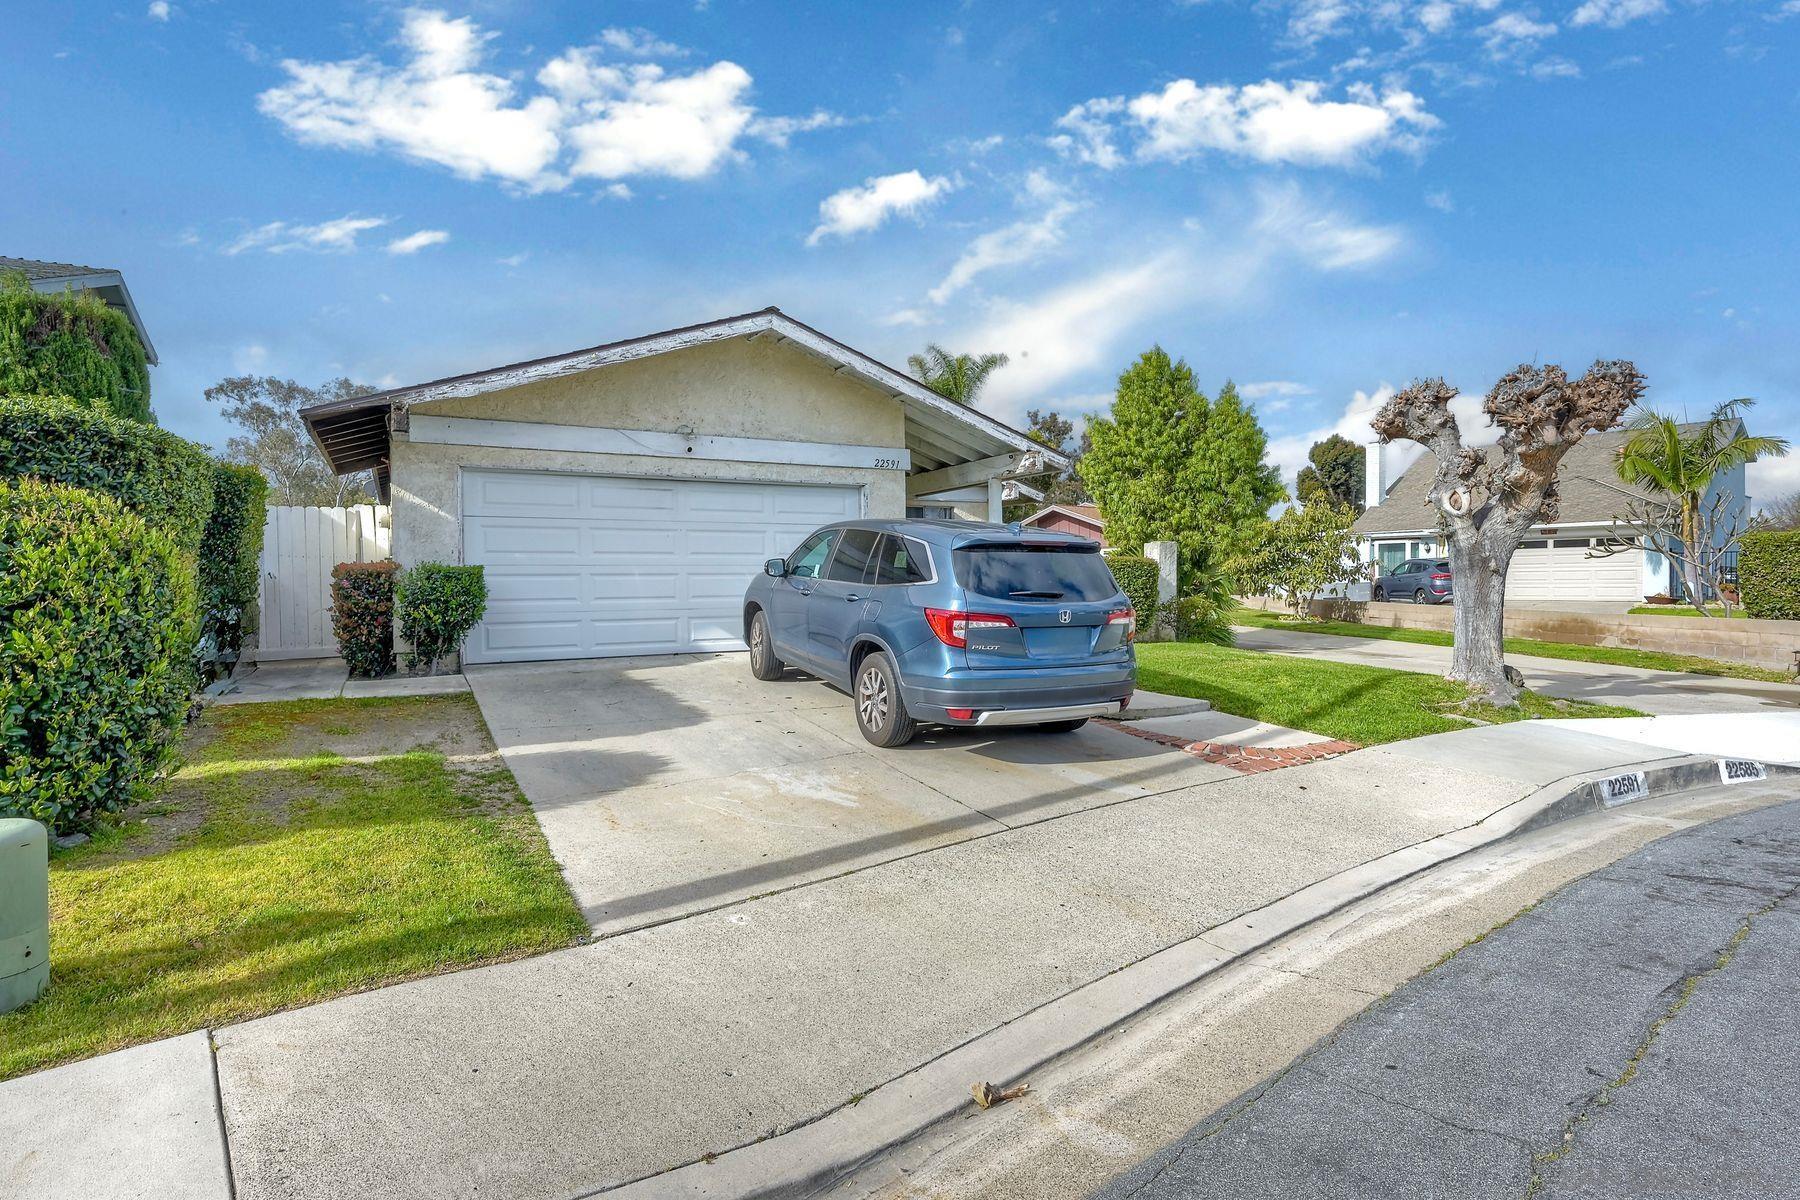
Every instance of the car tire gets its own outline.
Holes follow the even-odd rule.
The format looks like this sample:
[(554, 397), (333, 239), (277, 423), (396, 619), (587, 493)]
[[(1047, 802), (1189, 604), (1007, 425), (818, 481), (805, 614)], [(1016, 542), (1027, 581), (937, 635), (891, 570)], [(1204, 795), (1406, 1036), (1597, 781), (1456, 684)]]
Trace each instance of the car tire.
[(1413, 596), (1413, 602), (1417, 605), (1424, 605), (1430, 603), (1429, 596), (1425, 589), (1421, 588), (1416, 590)]
[(1088, 718), (1076, 719), (1048, 722), (1036, 726), (1042, 732), (1059, 734), (1072, 732), (1079, 729), (1088, 723)]
[(785, 665), (775, 652), (768, 628), (766, 614), (759, 609), (752, 618), (749, 644), (750, 662), (753, 676), (760, 681), (774, 681), (780, 679), (785, 669)]
[(1384, 589), (1379, 586), (1373, 589), (1372, 598), (1374, 602), (1383, 602), (1387, 599)]
[(868, 654), (858, 665), (852, 684), (852, 700), (858, 726), (867, 741), (881, 748), (895, 748), (910, 742), (917, 732), (918, 724), (907, 712), (898, 686), (897, 675), (888, 654), (880, 651)]

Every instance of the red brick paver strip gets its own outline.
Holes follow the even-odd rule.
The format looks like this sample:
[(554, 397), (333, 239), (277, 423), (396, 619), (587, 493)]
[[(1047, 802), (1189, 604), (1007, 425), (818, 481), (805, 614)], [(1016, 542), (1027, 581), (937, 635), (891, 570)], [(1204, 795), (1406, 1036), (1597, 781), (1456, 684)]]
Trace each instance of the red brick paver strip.
[(1135, 727), (1129, 723), (1100, 718), (1101, 724), (1142, 739), (1191, 754), (1207, 762), (1218, 764), (1243, 774), (1256, 774), (1333, 757), (1362, 748), (1358, 744), (1342, 740), (1332, 740), (1291, 747), (1258, 747), (1189, 739)]

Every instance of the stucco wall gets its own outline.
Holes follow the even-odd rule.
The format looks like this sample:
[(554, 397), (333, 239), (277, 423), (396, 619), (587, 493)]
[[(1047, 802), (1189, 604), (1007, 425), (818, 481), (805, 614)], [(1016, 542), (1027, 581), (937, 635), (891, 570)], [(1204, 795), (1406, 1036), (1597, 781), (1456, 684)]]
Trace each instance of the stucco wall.
[[(857, 381), (842, 377), (802, 352), (767, 341), (739, 340), (698, 347), (485, 395), (416, 405), (417, 414), (671, 432), (685, 430), (702, 435), (889, 447), (904, 446), (904, 412), (899, 402)], [(420, 443), (396, 432), (391, 448), (393, 545), (395, 558), (405, 566), (425, 561), (462, 561), (460, 469), (473, 467), (862, 486), (867, 516), (904, 516), (905, 480), (903, 471)]]

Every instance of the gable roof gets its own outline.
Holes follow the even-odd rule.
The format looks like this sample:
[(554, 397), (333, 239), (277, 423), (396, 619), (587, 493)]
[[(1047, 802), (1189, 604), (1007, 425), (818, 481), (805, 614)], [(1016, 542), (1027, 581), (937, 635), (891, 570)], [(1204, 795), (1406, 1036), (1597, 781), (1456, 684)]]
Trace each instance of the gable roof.
[(1076, 504), (1053, 504), (1045, 507), (1025, 519), (1021, 524), (1032, 524), (1051, 514), (1060, 514), (1097, 527), (1104, 527), (1104, 521), (1097, 506)]
[(340, 474), (373, 468), (384, 491), (389, 442), (389, 414), (422, 402), (479, 395), (737, 337), (770, 337), (810, 354), (842, 373), (854, 376), (900, 401), (907, 411), (907, 445), (917, 472), (1010, 453), (1034, 453), (1051, 469), (1069, 469), (1067, 457), (975, 409), (943, 397), (915, 379), (771, 307), (759, 311), (339, 401), (303, 409), (300, 415), (333, 469)]
[(144, 348), (147, 361), (154, 366), (159, 361), (154, 347), (127, 288), (121, 272), (113, 269), (4, 256), (0, 256), (0, 274), (22, 273), (35, 292), (55, 292), (71, 289), (93, 290), (110, 306), (123, 312), (130, 321)]
[[(1615, 466), (1616, 454), (1632, 434), (1622, 428), (1586, 435), (1564, 455), (1558, 474), (1559, 512), (1554, 524), (1606, 524), (1619, 517), (1633, 498), (1648, 497), (1646, 490), (1626, 484), (1618, 478)], [(1429, 450), (1416, 459), (1390, 489), (1382, 503), (1361, 513), (1352, 524), (1353, 532), (1366, 535), (1436, 529), (1437, 513), (1428, 497), (1437, 465)], [(1478, 448), (1492, 461), (1498, 447), (1490, 446)], [(1685, 435), (1702, 427), (1699, 422), (1680, 426)]]

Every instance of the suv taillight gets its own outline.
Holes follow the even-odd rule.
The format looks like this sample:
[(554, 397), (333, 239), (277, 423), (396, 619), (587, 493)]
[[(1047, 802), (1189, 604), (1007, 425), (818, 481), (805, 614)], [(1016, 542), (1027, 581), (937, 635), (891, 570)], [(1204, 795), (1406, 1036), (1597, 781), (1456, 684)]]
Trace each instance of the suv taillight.
[(1009, 616), (929, 608), (925, 608), (925, 615), (933, 632), (941, 642), (951, 647), (966, 648), (968, 630), (982, 628), (1012, 627), (1016, 624)]
[(1114, 610), (1108, 614), (1106, 623), (1110, 625), (1123, 623), (1125, 627), (1123, 641), (1130, 642), (1135, 638), (1136, 618), (1135, 609), (1129, 608)]

